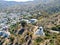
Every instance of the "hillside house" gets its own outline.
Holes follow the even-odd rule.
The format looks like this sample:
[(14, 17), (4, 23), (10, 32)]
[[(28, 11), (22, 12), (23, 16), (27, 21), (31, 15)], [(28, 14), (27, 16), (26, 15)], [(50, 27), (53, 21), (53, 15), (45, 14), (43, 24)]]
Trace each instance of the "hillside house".
[(45, 34), (43, 30), (43, 27), (39, 27), (39, 29), (37, 29), (37, 31), (33, 34), (40, 36), (45, 36)]
[(10, 34), (10, 32), (6, 31), (0, 31), (0, 37), (9, 38)]
[(35, 19), (30, 19), (30, 21), (29, 19), (30, 23), (35, 23), (39, 20)]
[(0, 37), (9, 38), (10, 34), (10, 32), (8, 30), (8, 26), (6, 26), (1, 29), (3, 30), (0, 30)]
[(22, 19), (21, 21), (27, 21), (25, 22), (30, 23), (30, 21), (26, 19)]

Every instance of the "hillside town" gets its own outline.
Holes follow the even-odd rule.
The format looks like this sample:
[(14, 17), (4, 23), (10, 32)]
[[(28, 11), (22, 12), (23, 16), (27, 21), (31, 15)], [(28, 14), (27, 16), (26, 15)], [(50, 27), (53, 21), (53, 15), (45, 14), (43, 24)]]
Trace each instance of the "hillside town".
[(60, 45), (60, 0), (36, 0), (24, 2), (16, 2), (19, 0), (15, 1), (17, 0), (7, 1), (8, 0), (4, 1), (6, 0), (1, 0), (0, 3), (0, 45)]
[[(34, 45), (35, 41), (34, 41), (36, 38), (40, 39), (39, 38), (42, 39), (43, 36), (43, 39), (46, 38), (47, 34), (49, 34), (50, 36), (53, 35), (54, 33), (59, 34), (60, 32), (59, 31), (54, 31), (54, 30), (45, 30), (46, 28), (38, 22), (41, 21), (42, 19), (39, 20), (39, 19), (36, 18), (29, 18), (29, 15), (28, 18), (25, 18), (27, 15), (25, 16), (24, 15), (13, 14), (13, 13), (6, 14), (6, 13), (0, 13), (1, 18), (0, 18), (0, 36), (2, 40), (2, 38), (6, 39), (6, 41), (3, 43), (3, 45), (6, 45), (7, 43), (8, 45), (19, 45), (20, 44), (20, 45), (30, 45), (31, 44), (31, 45)], [(22, 39), (22, 37), (26, 37), (24, 39), (26, 41), (26, 43), (23, 41), (24, 43), (21, 43), (22, 44), (18, 43), (17, 39), (18, 40), (17, 37), (15, 38), (15, 35), (17, 35), (19, 39), (19, 36), (22, 36), (22, 37), (20, 37)], [(50, 38), (48, 38), (48, 40), (45, 40), (45, 42), (42, 43), (38, 43), (35, 45), (40, 44), (43, 45), (43, 43), (47, 43), (47, 45), (49, 44), (50, 41)], [(10, 41), (8, 40), (14, 36), (14, 39), (16, 39), (13, 41), (13, 44), (12, 44), (12, 42), (9, 44)], [(51, 35), (49, 33), (53, 33)], [(30, 15), (30, 17), (33, 17)], [(57, 25), (60, 25), (56, 23)], [(48, 26), (47, 28), (49, 28)], [(47, 41), (49, 42), (47, 43)], [(48, 32), (45, 32), (48, 31)], [(1, 42), (0, 45), (2, 42)], [(46, 34), (46, 33), (48, 33)], [(12, 36), (12, 35), (14, 35)], [(59, 20), (58, 20), (59, 21)], [(42, 23), (43, 24), (43, 23)], [(21, 41), (21, 40), (20, 40)], [(7, 41), (7, 42), (6, 42)], [(17, 44), (16, 44), (17, 43)], [(46, 45), (46, 44), (45, 45)]]

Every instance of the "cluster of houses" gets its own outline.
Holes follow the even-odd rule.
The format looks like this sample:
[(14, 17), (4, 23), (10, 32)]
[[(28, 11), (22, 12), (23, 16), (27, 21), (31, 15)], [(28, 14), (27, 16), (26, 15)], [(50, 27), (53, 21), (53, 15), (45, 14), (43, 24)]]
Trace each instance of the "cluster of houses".
[[(0, 15), (0, 28), (2, 28), (9, 25), (14, 24), (17, 22), (20, 22), (22, 20), (26, 21), (28, 23), (32, 23), (37, 22), (37, 19), (33, 19), (27, 20), (29, 19), (23, 19), (23, 17), (18, 13), (19, 14), (13, 13), (9, 13), (9, 14), (1, 12)], [(30, 14), (30, 16), (31, 16), (31, 15)]]
[(0, 30), (0, 37), (7, 38), (11, 37), (10, 36), (10, 32), (9, 32), (7, 27), (4, 27), (3, 30)]
[(12, 13), (8, 14), (1, 12), (0, 15), (0, 37), (8, 38), (10, 36), (10, 32), (6, 30), (13, 24), (16, 24), (17, 20), (18, 22), (19, 17), (20, 16)]
[[(34, 35), (41, 36), (45, 36), (45, 35), (42, 25), (41, 27), (37, 27), (39, 28), (34, 32)], [(28, 24), (31, 23), (35, 23), (39, 20), (35, 19), (26, 20), (28, 19), (26, 19), (22, 19), (22, 21), (26, 21)]]
[[(26, 19), (22, 19), (24, 18), (22, 17), (19, 15), (18, 15), (11, 13), (7, 15), (6, 13), (0, 13), (0, 17), (1, 15), (0, 20), (0, 36), (3, 37), (7, 37), (7, 39), (10, 35), (10, 32), (5, 30), (7, 29), (5, 28), (8, 28), (12, 25), (18, 23), (16, 22), (25, 21), (29, 24), (30, 22), (32, 24), (37, 22), (39, 20), (35, 19), (28, 19), (30, 20)], [(43, 28), (41, 27), (33, 34), (40, 35), (44, 35)], [(8, 24), (7, 25), (7, 23), (8, 23)]]
[(19, 15), (15, 14), (16, 13), (11, 13), (9, 14), (1, 12), (0, 15), (0, 28), (2, 28), (6, 26), (10, 25), (17, 22), (19, 19)]

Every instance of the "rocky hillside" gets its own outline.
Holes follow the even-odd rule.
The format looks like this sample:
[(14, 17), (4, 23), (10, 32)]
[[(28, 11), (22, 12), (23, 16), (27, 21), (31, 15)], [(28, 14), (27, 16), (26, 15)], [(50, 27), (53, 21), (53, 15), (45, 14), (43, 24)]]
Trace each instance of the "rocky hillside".
[[(13, 11), (17, 12), (16, 11), (20, 13), (23, 12), (24, 13), (25, 12), (29, 12), (30, 13), (32, 11), (37, 11), (35, 10), (43, 11), (41, 10), (45, 11), (50, 14), (56, 13), (60, 11), (60, 0), (33, 0), (35, 1), (23, 2), (10, 2), (4, 1), (0, 1), (0, 10), (4, 12), (10, 11), (8, 12), (15, 12)], [(2, 2), (3, 2), (3, 3), (2, 4)]]

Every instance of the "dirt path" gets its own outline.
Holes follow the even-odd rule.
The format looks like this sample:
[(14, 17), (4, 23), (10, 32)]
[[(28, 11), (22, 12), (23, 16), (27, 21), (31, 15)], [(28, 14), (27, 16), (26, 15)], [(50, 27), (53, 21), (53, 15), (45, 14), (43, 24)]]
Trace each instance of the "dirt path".
[(50, 32), (59, 34), (59, 31), (50, 30)]
[(35, 32), (38, 28), (38, 26), (35, 26), (33, 30)]
[(10, 40), (6, 38), (4, 43), (1, 45), (7, 45), (5, 44), (9, 45), (8, 44)]

